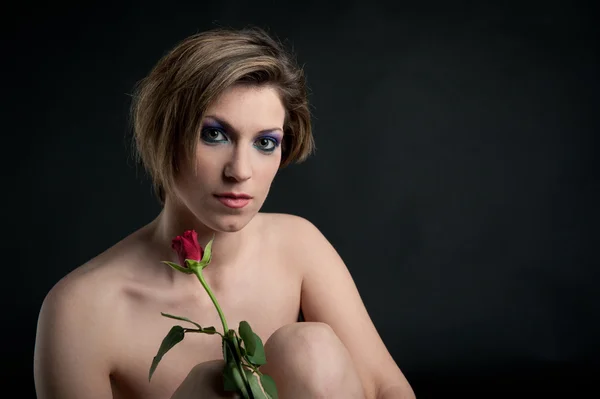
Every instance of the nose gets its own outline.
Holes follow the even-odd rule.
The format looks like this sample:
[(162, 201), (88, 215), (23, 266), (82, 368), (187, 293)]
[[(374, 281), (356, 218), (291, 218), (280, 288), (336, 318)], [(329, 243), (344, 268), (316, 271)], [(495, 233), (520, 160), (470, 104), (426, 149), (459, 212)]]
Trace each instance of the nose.
[(224, 170), (224, 174), (226, 178), (234, 180), (239, 182), (247, 180), (252, 177), (252, 167), (251, 163), (250, 154), (243, 149), (238, 147), (234, 151), (232, 155), (230, 160), (226, 164)]

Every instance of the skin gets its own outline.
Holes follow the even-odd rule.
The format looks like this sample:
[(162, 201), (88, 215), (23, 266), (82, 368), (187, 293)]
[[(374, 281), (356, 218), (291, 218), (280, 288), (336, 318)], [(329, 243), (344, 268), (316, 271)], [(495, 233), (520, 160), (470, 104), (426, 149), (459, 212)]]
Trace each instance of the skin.
[[(259, 213), (281, 162), (281, 148), (263, 138), (265, 129), (276, 139), (281, 138), (285, 111), (275, 89), (268, 86), (234, 86), (223, 93), (205, 114), (226, 121), (231, 126), (225, 131), (206, 129), (198, 143), (194, 163), (181, 166), (173, 193), (168, 195), (163, 210), (155, 219), (61, 279), (47, 295), (40, 311), (34, 357), (34, 375), (38, 398), (171, 398), (175, 399), (236, 397), (222, 391), (222, 367), (221, 340), (218, 335), (190, 334), (166, 354), (149, 383), (148, 370), (162, 340), (172, 325), (185, 323), (162, 317), (160, 311), (187, 317), (203, 326), (222, 327), (215, 307), (195, 276), (177, 272), (159, 261), (179, 261), (170, 246), (172, 238), (187, 229), (195, 229), (203, 247), (215, 233), (212, 262), (202, 273), (220, 303), (230, 328), (237, 328), (241, 320), (247, 320), (264, 343), (268, 363), (260, 369), (275, 379), (281, 398), (321, 397), (334, 398), (413, 398), (414, 393), (380, 338), (365, 308), (350, 274), (337, 252), (313, 224), (299, 216)], [(212, 194), (229, 191), (247, 193), (253, 197), (249, 205), (240, 209), (226, 208)], [(300, 307), (307, 322), (296, 323)], [(214, 127), (216, 119), (206, 118), (204, 122)]]

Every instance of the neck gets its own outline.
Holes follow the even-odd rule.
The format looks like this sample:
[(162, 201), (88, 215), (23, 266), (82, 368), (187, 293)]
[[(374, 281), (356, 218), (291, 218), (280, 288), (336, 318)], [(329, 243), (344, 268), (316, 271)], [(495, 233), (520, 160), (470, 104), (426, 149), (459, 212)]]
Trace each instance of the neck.
[(187, 230), (195, 230), (198, 235), (198, 241), (203, 249), (214, 235), (212, 247), (212, 259), (210, 265), (203, 271), (210, 274), (224, 269), (228, 269), (234, 266), (248, 241), (246, 232), (247, 228), (234, 232), (221, 232), (210, 228), (197, 219), (186, 207), (172, 201), (167, 200), (160, 214), (152, 223), (152, 229), (153, 241), (161, 254), (165, 256), (163, 260), (178, 262), (177, 254), (171, 247), (172, 239)]

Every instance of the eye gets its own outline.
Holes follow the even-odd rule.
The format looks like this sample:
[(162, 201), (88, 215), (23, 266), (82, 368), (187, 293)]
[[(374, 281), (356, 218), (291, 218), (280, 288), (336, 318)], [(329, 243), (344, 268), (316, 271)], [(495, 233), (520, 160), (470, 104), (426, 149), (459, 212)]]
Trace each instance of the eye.
[(262, 137), (258, 139), (257, 138), (255, 146), (262, 151), (267, 152), (273, 152), (278, 145), (277, 141), (271, 138), (267, 137)]
[(207, 127), (202, 130), (201, 134), (201, 138), (205, 141), (210, 143), (227, 141), (227, 137), (224, 134), (224, 132), (217, 128), (211, 127)]

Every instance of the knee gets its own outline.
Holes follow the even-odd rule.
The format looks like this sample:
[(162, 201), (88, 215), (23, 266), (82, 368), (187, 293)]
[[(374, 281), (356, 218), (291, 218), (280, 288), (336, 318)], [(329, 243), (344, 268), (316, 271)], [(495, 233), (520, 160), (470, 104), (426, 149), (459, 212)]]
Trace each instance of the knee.
[(314, 322), (301, 322), (284, 326), (275, 332), (265, 343), (265, 349), (267, 360), (271, 367), (267, 373), (288, 374), (287, 377), (299, 378), (310, 387), (316, 396), (326, 396), (331, 389), (335, 389), (344, 376), (344, 368), (349, 358), (346, 349), (330, 326), (324, 323)]
[(265, 344), (265, 351), (278, 359), (284, 357), (291, 360), (300, 353), (302, 358), (312, 361), (322, 360), (327, 351), (332, 349), (332, 344), (335, 348), (339, 341), (335, 333), (327, 323), (313, 322), (301, 322), (287, 325), (280, 328), (271, 335)]

